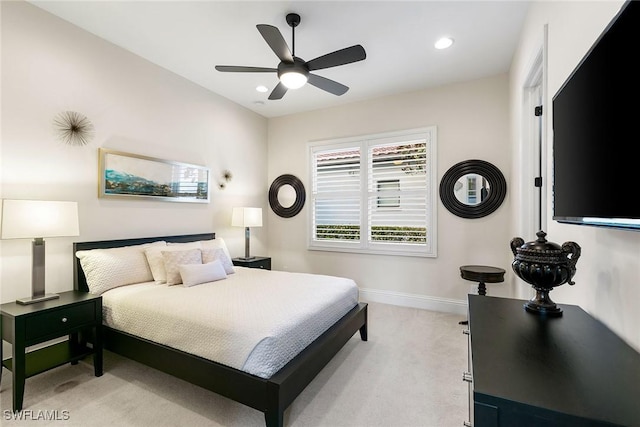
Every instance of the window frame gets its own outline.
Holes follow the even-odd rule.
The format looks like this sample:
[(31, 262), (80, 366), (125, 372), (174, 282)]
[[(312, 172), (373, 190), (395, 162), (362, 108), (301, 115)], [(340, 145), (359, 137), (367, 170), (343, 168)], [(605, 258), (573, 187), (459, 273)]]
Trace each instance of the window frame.
[[(435, 125), (421, 128), (327, 140), (309, 141), (308, 146), (308, 153), (309, 181), (311, 186), (309, 194), (310, 207), (307, 220), (308, 250), (329, 251), (371, 254), (428, 257), (437, 257), (437, 193), (438, 189), (437, 178), (437, 129)], [(386, 144), (402, 143), (404, 139), (409, 143), (417, 138), (425, 140), (427, 156), (426, 161), (426, 215), (427, 241), (425, 245), (410, 243), (394, 243), (369, 241), (370, 228), (369, 217), (369, 173), (368, 169), (369, 155), (368, 151), (370, 146)], [(315, 240), (314, 215), (316, 199), (314, 153), (321, 151), (341, 150), (358, 146), (360, 150), (359, 181), (360, 210), (359, 215), (360, 239), (351, 241), (323, 241)], [(379, 206), (375, 203), (374, 209), (402, 210), (401, 206), (395, 207)]]

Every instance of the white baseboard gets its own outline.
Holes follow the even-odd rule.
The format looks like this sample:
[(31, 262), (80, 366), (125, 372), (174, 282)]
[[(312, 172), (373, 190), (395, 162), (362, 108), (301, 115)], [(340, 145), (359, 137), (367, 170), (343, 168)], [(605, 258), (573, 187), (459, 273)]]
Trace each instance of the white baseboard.
[(412, 294), (383, 290), (360, 288), (359, 290), (361, 298), (366, 301), (416, 308), (462, 315), (467, 316), (467, 305), (466, 301)]

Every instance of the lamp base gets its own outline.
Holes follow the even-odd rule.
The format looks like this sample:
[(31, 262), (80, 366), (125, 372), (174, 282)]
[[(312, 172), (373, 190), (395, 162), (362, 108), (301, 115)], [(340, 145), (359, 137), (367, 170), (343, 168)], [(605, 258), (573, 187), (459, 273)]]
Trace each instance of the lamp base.
[(243, 257), (239, 257), (236, 259), (243, 261), (248, 261), (255, 260), (256, 258), (256, 256), (248, 256)]
[(59, 294), (45, 294), (45, 295), (29, 297), (16, 300), (16, 303), (23, 305), (27, 305), (36, 303), (44, 301), (51, 300), (59, 298)]

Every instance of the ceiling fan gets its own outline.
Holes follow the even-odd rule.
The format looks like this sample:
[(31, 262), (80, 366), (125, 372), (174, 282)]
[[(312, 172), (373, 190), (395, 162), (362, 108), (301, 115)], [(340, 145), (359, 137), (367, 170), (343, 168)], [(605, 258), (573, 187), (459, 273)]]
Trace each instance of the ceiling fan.
[(311, 73), (313, 71), (348, 64), (366, 59), (366, 53), (362, 45), (356, 45), (332, 52), (309, 61), (305, 61), (295, 55), (295, 28), (300, 24), (300, 15), (293, 13), (288, 13), (285, 20), (292, 29), (292, 50), (290, 50), (277, 27), (264, 24), (257, 25), (257, 29), (270, 47), (281, 61), (276, 68), (217, 65), (215, 69), (221, 72), (276, 72), (280, 81), (268, 97), (269, 100), (281, 99), (289, 89), (298, 89), (308, 83), (318, 88), (339, 96), (347, 92), (349, 87), (330, 79)]

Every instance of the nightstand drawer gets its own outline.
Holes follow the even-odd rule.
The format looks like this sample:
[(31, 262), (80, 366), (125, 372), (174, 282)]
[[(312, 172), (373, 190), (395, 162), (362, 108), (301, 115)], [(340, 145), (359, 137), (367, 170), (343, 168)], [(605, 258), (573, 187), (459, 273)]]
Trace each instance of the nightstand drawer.
[(244, 258), (233, 258), (232, 261), (235, 266), (240, 266), (244, 267), (271, 270), (271, 257), (253, 257), (248, 259)]
[(25, 319), (26, 331), (26, 341), (53, 334), (65, 335), (66, 332), (83, 325), (94, 323), (96, 318), (95, 303), (91, 302), (70, 307), (66, 307), (58, 309), (43, 312)]
[(260, 260), (251, 265), (252, 268), (256, 268), (263, 269), (271, 270), (271, 258), (267, 258)]

